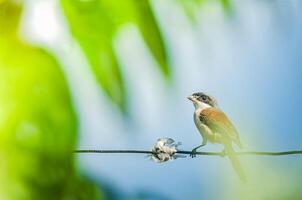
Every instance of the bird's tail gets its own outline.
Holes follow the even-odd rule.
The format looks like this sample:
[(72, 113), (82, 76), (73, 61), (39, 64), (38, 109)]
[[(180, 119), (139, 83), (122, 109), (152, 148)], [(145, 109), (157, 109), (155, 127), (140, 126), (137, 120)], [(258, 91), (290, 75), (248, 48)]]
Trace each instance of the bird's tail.
[(225, 147), (226, 154), (229, 158), (232, 164), (232, 165), (239, 177), (242, 182), (246, 182), (247, 180), (243, 169), (233, 148), (231, 144), (226, 144)]

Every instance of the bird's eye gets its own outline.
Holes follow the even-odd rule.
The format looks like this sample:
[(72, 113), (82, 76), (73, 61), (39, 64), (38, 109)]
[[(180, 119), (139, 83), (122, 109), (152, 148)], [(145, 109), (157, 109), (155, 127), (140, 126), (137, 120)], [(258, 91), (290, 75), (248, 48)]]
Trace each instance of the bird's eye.
[(207, 97), (205, 96), (203, 96), (201, 97), (203, 101), (206, 101), (207, 99)]

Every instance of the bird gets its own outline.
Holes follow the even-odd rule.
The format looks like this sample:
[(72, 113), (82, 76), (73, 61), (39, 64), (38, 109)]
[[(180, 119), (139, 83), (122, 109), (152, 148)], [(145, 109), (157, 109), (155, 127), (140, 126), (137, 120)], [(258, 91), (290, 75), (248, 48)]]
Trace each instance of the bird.
[(239, 148), (243, 148), (240, 140), (239, 135), (236, 129), (232, 123), (222, 110), (218, 106), (217, 101), (213, 97), (201, 92), (197, 92), (189, 96), (188, 99), (193, 102), (195, 109), (193, 116), (195, 124), (198, 130), (202, 137), (202, 143), (198, 146), (193, 149), (191, 153), (192, 158), (196, 156), (197, 149), (206, 145), (208, 141), (212, 143), (220, 144), (224, 145), (224, 152), (229, 158), (233, 167), (238, 175), (241, 181), (246, 182), (246, 177), (243, 169), (241, 165), (233, 148), (232, 144), (235, 143)]

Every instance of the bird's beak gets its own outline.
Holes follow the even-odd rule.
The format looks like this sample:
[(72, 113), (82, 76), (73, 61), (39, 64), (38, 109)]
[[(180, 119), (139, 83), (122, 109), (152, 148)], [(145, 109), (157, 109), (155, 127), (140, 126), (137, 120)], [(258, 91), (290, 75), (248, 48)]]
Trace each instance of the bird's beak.
[(186, 97), (190, 100), (193, 101), (194, 100), (193, 96)]

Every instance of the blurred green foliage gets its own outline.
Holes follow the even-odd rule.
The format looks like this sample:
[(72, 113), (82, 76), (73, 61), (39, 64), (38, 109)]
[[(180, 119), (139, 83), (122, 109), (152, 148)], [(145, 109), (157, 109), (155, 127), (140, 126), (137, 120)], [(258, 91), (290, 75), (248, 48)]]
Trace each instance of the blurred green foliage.
[[(0, 0), (0, 199), (18, 200), (53, 199), (81, 199), (85, 200), (104, 199), (104, 194), (95, 185), (79, 175), (75, 166), (72, 152), (76, 142), (77, 122), (65, 80), (58, 64), (54, 58), (44, 50), (27, 44), (20, 40), (17, 35), (22, 5), (17, 5), (11, 0)], [(167, 52), (160, 29), (148, 0), (61, 0), (62, 9), (67, 19), (68, 25), (74, 38), (78, 42), (84, 53), (93, 72), (101, 87), (113, 103), (117, 104), (122, 111), (126, 111), (127, 105), (127, 94), (122, 72), (112, 45), (115, 35), (121, 26), (130, 23), (136, 25), (154, 58), (157, 62), (158, 69), (167, 81), (171, 75), (171, 67), (169, 67)], [(186, 2), (192, 6), (202, 1), (200, 0), (192, 0)], [(226, 8), (228, 0), (222, 0), (224, 6)]]
[(18, 25), (21, 8), (9, 1), (5, 1), (0, 4), (0, 111), (0, 199), (6, 200), (65, 199), (100, 199), (101, 195), (96, 187), (78, 175), (74, 163), (72, 151), (75, 145), (77, 124), (75, 114), (72, 108), (67, 86), (60, 68), (54, 58), (43, 50), (23, 43), (17, 36), (16, 32)]
[(225, 14), (232, 14), (232, 9), (230, 0), (176, 0), (181, 6), (183, 9), (185, 13), (190, 20), (195, 23), (196, 21), (196, 9), (204, 4), (213, 3), (219, 4), (222, 8)]
[(112, 45), (113, 39), (118, 29), (123, 25), (127, 23), (132, 23), (136, 25), (140, 31), (146, 43), (157, 62), (160, 70), (167, 79), (170, 75), (170, 70), (167, 63), (167, 54), (162, 37), (150, 4), (148, 0), (92, 0), (88, 1), (76, 0), (61, 0), (62, 7), (66, 16), (72, 33), (74, 37), (80, 45), (88, 60), (97, 80), (112, 102), (116, 103), (124, 112), (126, 108), (126, 93), (121, 71), (115, 54)]

